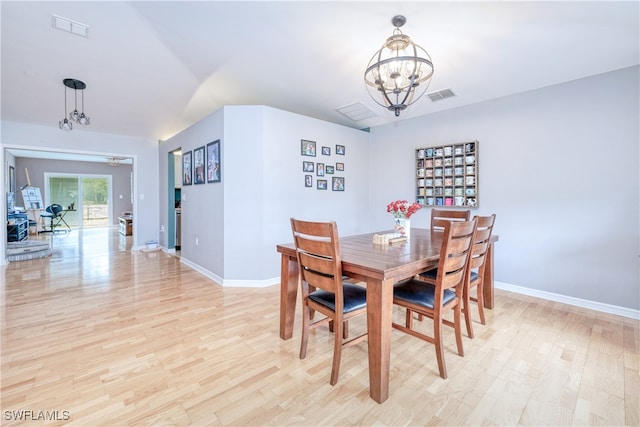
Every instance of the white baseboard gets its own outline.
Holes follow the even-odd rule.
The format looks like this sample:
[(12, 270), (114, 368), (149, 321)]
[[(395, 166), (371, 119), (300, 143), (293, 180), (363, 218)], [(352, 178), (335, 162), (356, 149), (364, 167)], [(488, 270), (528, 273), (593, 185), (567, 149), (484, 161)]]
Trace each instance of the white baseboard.
[(563, 295), (524, 287), (519, 286), (507, 283), (494, 281), (494, 285), (495, 289), (500, 289), (516, 293), (535, 297), (547, 300), (558, 302), (602, 312), (621, 316), (637, 320), (640, 320), (640, 310), (636, 310), (612, 305)]
[(230, 279), (226, 280), (214, 273), (205, 269), (198, 265), (181, 256), (180, 261), (190, 267), (199, 272), (223, 287), (236, 287), (257, 288), (261, 288), (275, 285), (280, 283), (280, 277), (262, 280)]

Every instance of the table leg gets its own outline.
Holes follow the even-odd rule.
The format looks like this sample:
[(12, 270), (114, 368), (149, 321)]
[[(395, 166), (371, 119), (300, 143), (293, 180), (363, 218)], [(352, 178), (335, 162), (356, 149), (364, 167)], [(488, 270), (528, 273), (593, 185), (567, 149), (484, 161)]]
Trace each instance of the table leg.
[(483, 291), (484, 307), (488, 309), (493, 309), (494, 305), (494, 245), (492, 242), (489, 246), (486, 256), (486, 263), (484, 275), (483, 280)]
[(288, 256), (283, 254), (281, 258), (280, 302), (280, 339), (287, 340), (292, 338), (294, 322), (298, 283), (298, 268), (297, 259)]
[(393, 301), (393, 284), (391, 280), (382, 281), (370, 278), (367, 281), (367, 316), (370, 395), (376, 402), (381, 403), (388, 399), (389, 388), (390, 348)]

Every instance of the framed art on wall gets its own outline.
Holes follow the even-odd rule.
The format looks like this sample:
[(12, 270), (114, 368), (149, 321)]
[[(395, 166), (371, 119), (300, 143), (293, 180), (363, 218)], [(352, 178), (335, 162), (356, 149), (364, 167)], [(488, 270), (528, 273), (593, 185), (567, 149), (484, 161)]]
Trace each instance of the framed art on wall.
[(183, 153), (182, 160), (182, 167), (183, 185), (192, 185), (192, 151), (187, 152)]
[(301, 154), (304, 156), (310, 156), (315, 157), (316, 155), (316, 142), (314, 141), (305, 140), (301, 140)]
[(314, 164), (313, 162), (303, 161), (303, 172), (314, 172)]
[(207, 145), (207, 183), (221, 182), (221, 172), (220, 149), (220, 140), (217, 140), (208, 144)]
[(193, 178), (194, 184), (205, 184), (205, 147), (203, 146), (194, 150), (194, 173)]
[(345, 181), (343, 177), (333, 177), (332, 180), (332, 190), (335, 191), (344, 191)]

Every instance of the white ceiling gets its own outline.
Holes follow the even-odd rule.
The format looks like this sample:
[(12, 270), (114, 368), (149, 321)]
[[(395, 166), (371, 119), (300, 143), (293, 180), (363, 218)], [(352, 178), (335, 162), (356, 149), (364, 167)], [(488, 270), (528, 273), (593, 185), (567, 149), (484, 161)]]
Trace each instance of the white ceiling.
[[(399, 119), (423, 115), (639, 64), (639, 1), (499, 2), (298, 1), (294, 2), (272, 1), (206, 1), (60, 2), (2, 1), (1, 119), (54, 126), (64, 117), (64, 78), (76, 78), (86, 82), (85, 111), (92, 119), (88, 129), (77, 125), (72, 132), (92, 131), (159, 139), (168, 138), (225, 105), (265, 105), (357, 128), (365, 128), (399, 120), (371, 100), (363, 82), (364, 69), (393, 29), (390, 19), (398, 13), (408, 17), (403, 31), (431, 54), (436, 70), (428, 92), (451, 88), (458, 96), (434, 103), (426, 96), (402, 113)], [(88, 39), (52, 28), (53, 14), (89, 25)], [(373, 118), (354, 123), (336, 111), (339, 107), (360, 102), (378, 114)]]

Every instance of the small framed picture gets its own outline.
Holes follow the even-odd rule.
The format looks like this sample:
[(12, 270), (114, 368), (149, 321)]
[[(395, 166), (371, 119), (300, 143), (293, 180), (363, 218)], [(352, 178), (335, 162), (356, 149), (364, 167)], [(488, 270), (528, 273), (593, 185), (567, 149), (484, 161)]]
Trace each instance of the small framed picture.
[(317, 189), (320, 190), (327, 190), (327, 180), (317, 180)]
[(310, 156), (315, 157), (316, 155), (316, 142), (314, 141), (305, 140), (301, 140), (301, 154), (304, 156)]
[(335, 170), (340, 171), (344, 171), (344, 163), (336, 163)]
[(314, 172), (314, 162), (304, 161), (303, 162), (303, 172)]
[(334, 166), (326, 165), (325, 168), (325, 173), (328, 174), (334, 174)]
[(207, 145), (207, 183), (220, 182), (221, 180), (221, 172), (220, 149), (220, 140), (217, 140), (208, 144)]
[(205, 147), (203, 146), (194, 150), (194, 171), (193, 178), (194, 184), (204, 184), (205, 182)]
[(320, 177), (323, 176), (324, 176), (325, 168), (325, 167), (324, 163), (317, 163), (316, 171), (316, 175)]
[(345, 155), (345, 146), (343, 145), (336, 145), (336, 154), (341, 155)]
[(183, 153), (182, 160), (182, 172), (183, 180), (182, 185), (192, 185), (192, 151), (187, 152)]
[(344, 191), (345, 183), (344, 177), (333, 177), (332, 180), (332, 190), (335, 191)]
[(323, 146), (322, 149), (322, 155), (329, 156), (331, 155), (331, 151), (330, 147)]
[(313, 183), (313, 179), (312, 175), (305, 175), (305, 187), (312, 187)]

